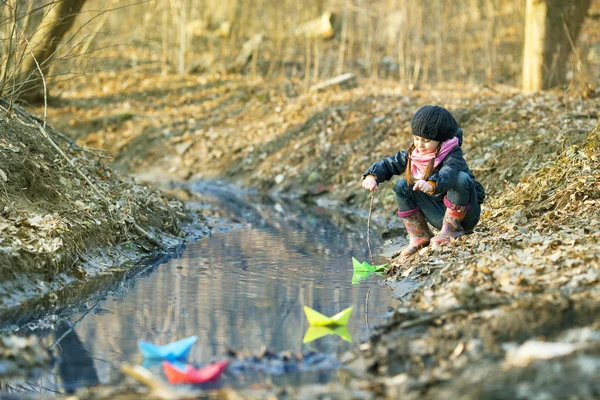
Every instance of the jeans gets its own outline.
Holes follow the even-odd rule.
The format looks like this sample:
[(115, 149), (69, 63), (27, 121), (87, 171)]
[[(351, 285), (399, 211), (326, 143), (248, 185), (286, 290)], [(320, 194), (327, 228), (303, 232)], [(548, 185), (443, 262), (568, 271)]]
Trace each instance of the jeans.
[[(402, 179), (395, 185), (394, 190), (396, 198), (400, 211), (408, 211), (420, 207), (421, 211), (424, 215), (428, 222), (436, 228), (441, 229), (446, 209), (443, 200), (443, 196), (433, 196), (420, 191), (414, 191), (412, 187), (408, 185), (406, 179)], [(466, 232), (471, 232), (478, 222), (480, 217), (481, 211), (477, 198), (477, 194), (473, 180), (469, 175), (463, 172), (459, 172), (455, 186), (450, 188), (446, 194), (450, 202), (455, 205), (464, 206), (470, 205), (471, 207), (461, 224)]]

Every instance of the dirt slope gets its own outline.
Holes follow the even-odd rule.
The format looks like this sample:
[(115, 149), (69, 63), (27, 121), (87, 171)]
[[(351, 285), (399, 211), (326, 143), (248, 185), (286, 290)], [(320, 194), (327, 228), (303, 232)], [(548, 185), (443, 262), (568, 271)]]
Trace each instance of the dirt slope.
[(71, 299), (84, 296), (92, 282), (108, 279), (113, 273), (126, 271), (142, 258), (156, 251), (181, 244), (183, 240), (182, 224), (189, 220), (181, 202), (115, 172), (94, 154), (69, 145), (60, 133), (48, 126), (46, 138), (39, 128), (43, 123), (33, 118), (20, 108), (15, 112), (8, 112), (3, 104), (0, 116), (0, 278), (0, 320), (23, 318), (39, 306), (55, 307)]

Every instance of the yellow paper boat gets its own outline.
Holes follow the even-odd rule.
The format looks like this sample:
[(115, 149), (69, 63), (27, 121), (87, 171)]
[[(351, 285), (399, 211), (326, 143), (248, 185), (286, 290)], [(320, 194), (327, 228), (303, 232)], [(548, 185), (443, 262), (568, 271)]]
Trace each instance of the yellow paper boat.
[(304, 311), (306, 315), (308, 321), (311, 326), (332, 326), (334, 325), (339, 326), (343, 326), (347, 325), (348, 321), (353, 309), (353, 307), (348, 308), (331, 317), (328, 317), (318, 312), (307, 306), (304, 306)]
[(334, 334), (340, 336), (343, 340), (352, 343), (351, 336), (346, 326), (309, 326), (303, 339), (303, 343), (307, 343), (315, 340), (325, 336)]

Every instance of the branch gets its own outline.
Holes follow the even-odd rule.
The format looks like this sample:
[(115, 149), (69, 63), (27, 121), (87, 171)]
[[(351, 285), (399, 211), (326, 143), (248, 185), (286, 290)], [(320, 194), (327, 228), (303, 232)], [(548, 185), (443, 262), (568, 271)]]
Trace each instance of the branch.
[(44, 92), (44, 109), (43, 128), (46, 128), (47, 116), (47, 87), (45, 77), (43, 72), (35, 56), (31, 50), (29, 44), (29, 42), (26, 38), (25, 41), (27, 44), (26, 48), (29, 49), (30, 54), (33, 59), (40, 74), (42, 79)]
[(109, 200), (105, 197), (91, 181), (73, 162), (63, 151), (50, 137), (45, 129), (36, 121), (35, 124), (38, 129), (41, 133), (44, 138), (46, 138), (51, 145), (71, 166), (90, 186), (99, 197), (108, 205), (110, 204)]
[(142, 228), (135, 222), (132, 223), (135, 229), (152, 243), (163, 249), (166, 249), (166, 245), (153, 236), (148, 232)]

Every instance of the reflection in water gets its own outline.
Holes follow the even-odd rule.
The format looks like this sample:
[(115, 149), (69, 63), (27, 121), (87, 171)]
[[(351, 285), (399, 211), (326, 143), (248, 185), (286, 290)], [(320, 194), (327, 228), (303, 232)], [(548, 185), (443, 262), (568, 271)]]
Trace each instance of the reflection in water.
[(303, 343), (308, 343), (327, 335), (337, 335), (347, 342), (351, 343), (352, 339), (347, 327), (345, 326), (309, 326), (305, 334), (303, 339)]
[[(150, 268), (103, 300), (97, 311), (85, 316), (72, 333), (64, 337), (60, 343), (62, 360), (57, 372), (62, 376), (62, 388), (83, 384), (118, 382), (121, 378), (118, 367), (122, 362), (141, 363), (142, 358), (137, 346), (138, 339), (157, 344), (164, 344), (193, 335), (198, 335), (198, 341), (192, 348), (189, 360), (202, 365), (223, 357), (229, 349), (254, 353), (265, 346), (272, 351), (315, 351), (339, 355), (354, 345), (343, 339), (351, 337), (355, 346), (365, 335), (365, 298), (371, 279), (352, 286), (353, 265), (351, 257), (368, 260), (365, 235), (366, 224), (356, 227), (340, 216), (331, 216), (318, 209), (295, 208), (291, 205), (243, 201), (226, 192), (206, 199), (213, 201), (213, 207), (242, 222), (237, 229), (215, 233), (209, 238), (188, 245), (181, 254)], [(346, 331), (336, 335), (320, 335), (319, 339), (302, 344), (308, 325), (302, 308), (306, 305), (326, 315), (333, 315), (350, 306), (355, 307)], [(375, 283), (369, 297), (369, 323), (381, 321), (375, 318), (384, 314), (392, 301), (389, 289)], [(331, 379), (331, 374), (319, 373), (309, 379), (320, 381)]]
[(89, 353), (85, 349), (80, 339), (75, 331), (71, 330), (71, 327), (64, 322), (58, 324), (56, 331), (56, 336), (61, 338), (58, 354), (60, 361), (58, 365), (58, 373), (62, 380), (62, 387), (69, 393), (73, 392), (76, 388), (84, 386), (93, 386), (99, 383), (95, 368), (94, 363)]

